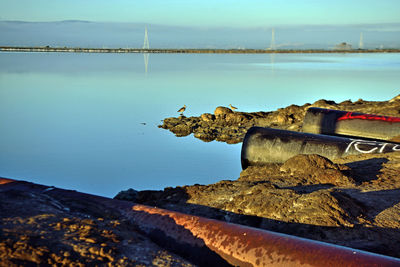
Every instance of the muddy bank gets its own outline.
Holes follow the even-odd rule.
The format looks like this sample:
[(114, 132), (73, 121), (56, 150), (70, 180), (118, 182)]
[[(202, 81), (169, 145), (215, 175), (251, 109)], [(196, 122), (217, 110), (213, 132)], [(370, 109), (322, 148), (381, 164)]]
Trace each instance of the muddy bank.
[[(211, 220), (205, 218), (125, 201), (118, 200), (26, 182), (0, 178), (1, 211), (0, 246), (1, 266), (128, 266), (232, 266), (264, 266), (290, 264), (324, 266), (341, 266), (345, 263), (352, 266), (396, 266), (400, 264), (400, 259), (384, 257), (342, 247), (333, 247), (326, 243), (318, 243), (294, 237), (224, 222), (231, 216), (227, 212), (221, 220)], [(318, 162), (320, 166), (339, 170), (346, 169), (339, 164), (331, 163), (317, 156), (311, 156), (301, 162)], [(242, 215), (241, 222), (248, 225), (256, 222), (255, 216)], [(127, 193), (137, 197), (141, 194), (131, 190)], [(209, 215), (213, 216), (214, 212), (209, 206)], [(294, 164), (289, 162), (286, 167), (290, 167)], [(225, 185), (226, 181), (217, 184)], [(222, 185), (221, 189), (228, 188)], [(305, 248), (299, 251), (298, 247)]]
[(388, 101), (372, 101), (360, 100), (353, 102), (349, 100), (338, 103), (328, 100), (319, 100), (312, 104), (307, 103), (301, 106), (293, 105), (270, 112), (243, 112), (233, 111), (226, 107), (217, 107), (213, 114), (209, 113), (204, 113), (197, 117), (187, 117), (183, 116), (167, 118), (163, 120), (163, 124), (158, 127), (169, 130), (177, 136), (180, 137), (192, 134), (196, 137), (206, 142), (209, 142), (214, 140), (224, 142), (231, 144), (241, 143), (248, 129), (253, 126), (268, 127), (296, 131), (302, 131), (302, 125), (307, 109), (311, 107), (316, 107), (365, 113), (399, 117), (400, 115), (400, 95)]
[(144, 204), (211, 218), (255, 227), (355, 248), (400, 258), (400, 248), (397, 243), (400, 238), (400, 153), (389, 153), (387, 154), (353, 156), (333, 162), (318, 155), (298, 155), (282, 164), (273, 164), (261, 167), (250, 167), (243, 171), (237, 180), (228, 180), (208, 185), (196, 185), (167, 188), (161, 191), (136, 191), (132, 189), (120, 192), (115, 198), (129, 200)]
[(156, 244), (146, 236), (138, 232), (132, 223), (122, 216), (118, 210), (105, 207), (102, 203), (94, 198), (76, 198), (52, 188), (43, 189), (32, 185), (21, 189), (2, 184), (0, 179), (0, 266), (154, 266), (195, 266), (188, 261)]

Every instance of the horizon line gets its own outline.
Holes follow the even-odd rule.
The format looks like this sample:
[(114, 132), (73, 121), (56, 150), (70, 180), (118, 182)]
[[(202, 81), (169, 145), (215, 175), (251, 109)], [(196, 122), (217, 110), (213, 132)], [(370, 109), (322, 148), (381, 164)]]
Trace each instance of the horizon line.
[(0, 19), (0, 22), (17, 23), (98, 23), (121, 24), (133, 24), (142, 25), (165, 26), (169, 27), (192, 28), (211, 28), (216, 29), (220, 28), (247, 29), (258, 29), (256, 28), (268, 29), (276, 27), (283, 27), (281, 28), (290, 27), (319, 27), (323, 26), (328, 27), (337, 26), (335, 27), (356, 26), (375, 26), (384, 25), (388, 26), (393, 25), (400, 25), (400, 21), (398, 22), (392, 22), (370, 23), (348, 23), (340, 24), (342, 23), (332, 24), (333, 23), (327, 24), (274, 24), (262, 26), (261, 25), (247, 26), (228, 26), (216, 25), (212, 26), (208, 25), (186, 25), (154, 23), (140, 22), (118, 21), (97, 21), (78, 19), (51, 20), (20, 20)]

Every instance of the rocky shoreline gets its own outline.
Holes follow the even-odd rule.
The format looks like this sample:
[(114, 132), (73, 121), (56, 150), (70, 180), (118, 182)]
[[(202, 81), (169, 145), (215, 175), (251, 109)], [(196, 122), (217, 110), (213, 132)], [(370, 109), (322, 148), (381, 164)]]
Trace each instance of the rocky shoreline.
[[(400, 258), (400, 248), (398, 244), (400, 237), (400, 153), (390, 153), (354, 155), (332, 161), (319, 155), (298, 155), (281, 164), (273, 163), (262, 166), (251, 166), (241, 172), (240, 176), (208, 185), (185, 185), (158, 191), (150, 190), (138, 191), (130, 189), (121, 192), (114, 198), (185, 213), (321, 241)], [(96, 197), (74, 197), (73, 191), (69, 194), (52, 187), (42, 187), (22, 183), (21, 189), (0, 177), (0, 266), (62, 265), (77, 266), (96, 265), (115, 266), (196, 266), (197, 263), (178, 253), (172, 252), (139, 231), (137, 227), (117, 210), (105, 207)], [(205, 141), (215, 140), (230, 143), (240, 143), (248, 129), (253, 126), (259, 126), (300, 131), (307, 107), (319, 107), (400, 117), (400, 95), (390, 100), (378, 102), (359, 100), (355, 102), (347, 101), (339, 103), (323, 100), (301, 106), (294, 105), (271, 112), (257, 112), (253, 113), (235, 112), (225, 107), (218, 107), (213, 114), (205, 113), (198, 117), (167, 118), (161, 127), (170, 130), (178, 136), (185, 136), (193, 133), (195, 137)]]
[[(122, 191), (116, 198), (130, 200), (140, 203), (260, 228), (360, 249), (400, 258), (400, 249), (397, 244), (400, 237), (400, 153), (384, 153), (374, 155), (366, 154), (338, 159), (333, 162), (318, 155), (298, 155), (281, 164), (269, 164), (265, 166), (252, 166), (243, 171), (237, 180), (228, 180), (209, 185), (195, 185), (172, 188), (166, 188), (162, 191)], [(252, 113), (236, 112), (224, 107), (217, 107), (214, 114), (205, 113), (198, 117), (188, 117), (166, 118), (160, 127), (171, 131), (177, 136), (186, 136), (192, 133), (195, 137), (207, 142), (214, 140), (232, 144), (241, 142), (248, 129), (253, 126), (269, 127), (297, 131), (301, 131), (302, 122), (309, 107), (317, 107), (400, 117), (400, 95), (388, 101), (373, 101), (359, 100), (355, 102), (347, 101), (337, 103), (333, 101), (323, 100), (301, 106), (294, 105), (271, 112), (258, 112)]]
[(178, 137), (182, 137), (192, 134), (197, 138), (207, 142), (214, 140), (231, 144), (241, 143), (248, 129), (254, 126), (267, 127), (296, 131), (301, 131), (303, 122), (307, 109), (311, 107), (315, 107), (355, 112), (359, 112), (389, 116), (400, 116), (400, 112), (399, 108), (400, 102), (400, 97), (398, 96), (388, 101), (368, 101), (360, 99), (354, 102), (349, 100), (338, 103), (330, 100), (318, 100), (312, 104), (308, 103), (301, 106), (293, 105), (270, 112), (263, 111), (250, 113), (233, 111), (229, 108), (225, 107), (217, 107), (213, 114), (209, 113), (204, 113), (197, 117), (187, 117), (183, 116), (166, 118), (159, 127), (170, 131)]
[(243, 171), (237, 180), (228, 180), (208, 185), (196, 185), (167, 188), (161, 191), (139, 191), (129, 190), (120, 192), (115, 198), (134, 201), (134, 202), (181, 212), (250, 226), (336, 244), (400, 258), (400, 249), (397, 244), (400, 239), (400, 156), (397, 152), (388, 154), (354, 156), (333, 162), (317, 155), (299, 155), (281, 164), (260, 167), (252, 166)]

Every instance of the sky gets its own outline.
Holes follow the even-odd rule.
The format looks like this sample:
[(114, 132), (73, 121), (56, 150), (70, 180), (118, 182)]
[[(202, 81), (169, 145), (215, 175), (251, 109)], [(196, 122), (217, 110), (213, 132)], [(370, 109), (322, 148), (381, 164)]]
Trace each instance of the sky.
[(194, 0), (118, 0), (114, 1), (106, 0), (70, 0), (66, 1), (58, 0), (0, 0), (0, 20), (42, 21), (81, 20), (108, 22), (128, 22), (183, 26), (210, 27), (261, 27), (279, 25), (292, 25), (309, 24), (313, 25), (328, 24), (332, 25), (359, 24), (396, 23), (400, 22), (400, 0), (333, 0), (329, 1), (313, 0)]

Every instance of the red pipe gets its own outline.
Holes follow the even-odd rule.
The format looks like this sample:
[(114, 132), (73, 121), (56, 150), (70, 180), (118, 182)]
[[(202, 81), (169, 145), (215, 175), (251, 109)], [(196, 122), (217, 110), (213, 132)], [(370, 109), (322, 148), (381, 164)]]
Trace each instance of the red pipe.
[(259, 229), (225, 222), (158, 208), (126, 202), (58, 188), (48, 191), (46, 186), (0, 178), (0, 192), (9, 189), (28, 190), (38, 192), (45, 192), (55, 197), (60, 196), (72, 197), (77, 200), (82, 199), (89, 199), (105, 207), (119, 210), (125, 218), (131, 219), (134, 225), (150, 237), (164, 244), (169, 243), (179, 252), (196, 254), (201, 251), (208, 250), (208, 256), (212, 255), (222, 258), (232, 265), (243, 266), (344, 266), (400, 266), (400, 259), (349, 248)]
[[(197, 238), (203, 241), (206, 246), (233, 265), (244, 266), (355, 266), (400, 266), (400, 259), (385, 256), (349, 248), (278, 233), (210, 219), (200, 217), (167, 210), (140, 205), (134, 205), (131, 210), (138, 211), (143, 211), (142, 215), (138, 214), (134, 215), (135, 220), (140, 221), (141, 229), (146, 228), (145, 232), (150, 232), (150, 229), (157, 229), (163, 231), (165, 235), (173, 239), (182, 240), (181, 230), (176, 228), (176, 225), (182, 226), (189, 231)], [(168, 217), (173, 220), (173, 224), (167, 224), (163, 217)], [(190, 240), (185, 241), (190, 244)]]

